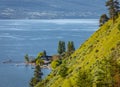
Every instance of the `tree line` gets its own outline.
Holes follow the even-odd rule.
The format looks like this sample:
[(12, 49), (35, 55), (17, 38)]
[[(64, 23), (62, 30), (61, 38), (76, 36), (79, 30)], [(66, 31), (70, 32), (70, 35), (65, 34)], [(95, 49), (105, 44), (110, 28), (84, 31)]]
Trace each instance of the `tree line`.
[(66, 52), (71, 53), (75, 51), (75, 49), (74, 42), (72, 41), (68, 41), (67, 46), (67, 50), (66, 48), (65, 41), (59, 41), (58, 44), (58, 51), (57, 49), (58, 53), (59, 55), (60, 53), (60, 55)]

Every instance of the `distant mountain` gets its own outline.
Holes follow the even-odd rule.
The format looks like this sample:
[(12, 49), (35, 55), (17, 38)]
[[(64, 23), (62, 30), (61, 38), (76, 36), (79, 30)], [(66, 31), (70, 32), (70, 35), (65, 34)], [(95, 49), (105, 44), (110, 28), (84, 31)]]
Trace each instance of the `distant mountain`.
[(0, 0), (0, 19), (51, 19), (62, 18), (66, 19), (71, 18), (98, 18), (103, 12), (104, 14), (106, 10), (105, 5), (105, 1), (107, 0)]

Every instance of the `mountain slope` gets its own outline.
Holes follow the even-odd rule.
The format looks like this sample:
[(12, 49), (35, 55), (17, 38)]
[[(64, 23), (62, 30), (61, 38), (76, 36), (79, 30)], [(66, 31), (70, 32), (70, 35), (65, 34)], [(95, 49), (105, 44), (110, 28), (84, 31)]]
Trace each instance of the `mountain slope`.
[[(66, 58), (63, 60), (63, 64), (52, 71), (50, 75), (44, 80), (35, 86), (36, 87), (81, 87), (80, 84), (83, 87), (119, 87), (120, 83), (120, 43), (120, 16), (114, 23), (114, 25), (112, 20), (110, 20), (105, 24), (97, 31), (85, 42), (80, 46), (80, 48), (75, 51), (70, 57)], [(59, 73), (64, 64), (67, 68), (66, 73), (68, 74), (64, 77), (61, 77), (61, 75)], [(78, 38), (77, 38), (78, 40), (80, 39)]]
[[(55, 18), (97, 18), (101, 15), (98, 14), (104, 13), (106, 9), (104, 5), (105, 4), (105, 0), (0, 0), (0, 19), (28, 19), (37, 18), (44, 19), (42, 18), (48, 19)], [(94, 14), (94, 17), (93, 16)]]

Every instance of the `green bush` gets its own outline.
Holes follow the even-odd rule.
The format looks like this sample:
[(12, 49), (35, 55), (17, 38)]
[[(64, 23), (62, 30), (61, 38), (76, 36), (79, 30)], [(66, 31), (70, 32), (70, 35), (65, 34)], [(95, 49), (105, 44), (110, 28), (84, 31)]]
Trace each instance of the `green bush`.
[(62, 77), (66, 77), (67, 75), (68, 68), (64, 65), (62, 65), (59, 71), (59, 75)]
[(30, 81), (29, 85), (30, 83), (30, 87), (32, 87), (36, 85), (39, 81), (37, 78), (33, 77)]
[(55, 69), (59, 64), (60, 63), (56, 60), (54, 61), (52, 61), (51, 65), (52, 69)]
[(120, 31), (120, 23), (118, 26), (118, 30)]
[(60, 65), (62, 64), (62, 60), (60, 59), (52, 61), (51, 65), (52, 69), (54, 69)]
[(94, 51), (97, 53), (100, 51), (98, 50)]
[(75, 84), (79, 87), (92, 87), (92, 80), (93, 80), (91, 76), (90, 72), (83, 71), (79, 71), (77, 78), (77, 84)]

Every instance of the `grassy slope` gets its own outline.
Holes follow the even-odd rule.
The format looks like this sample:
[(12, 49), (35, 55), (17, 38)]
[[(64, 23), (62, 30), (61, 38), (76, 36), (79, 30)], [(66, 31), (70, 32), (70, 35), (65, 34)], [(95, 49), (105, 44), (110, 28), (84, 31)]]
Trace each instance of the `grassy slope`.
[[(78, 71), (81, 70), (81, 71), (83, 70), (88, 71), (91, 67), (92, 69), (91, 73), (95, 68), (92, 68), (95, 64), (98, 61), (102, 61), (102, 59), (109, 56), (112, 52), (112, 50), (110, 49), (114, 48), (114, 49), (116, 48), (116, 44), (120, 42), (120, 29), (119, 31), (118, 26), (120, 23), (120, 16), (115, 22), (113, 25), (112, 20), (110, 20), (105, 24), (97, 31), (85, 42), (80, 46), (80, 48), (75, 51), (70, 57), (65, 59), (64, 61), (66, 65), (69, 69), (67, 72), (69, 74), (64, 78), (60, 77), (60, 75), (58, 73), (60, 67), (59, 67), (55, 70), (44, 80), (35, 87), (73, 87), (77, 87), (76, 84), (77, 81), (76, 76), (78, 75)], [(118, 60), (120, 57), (120, 56), (118, 56)]]

